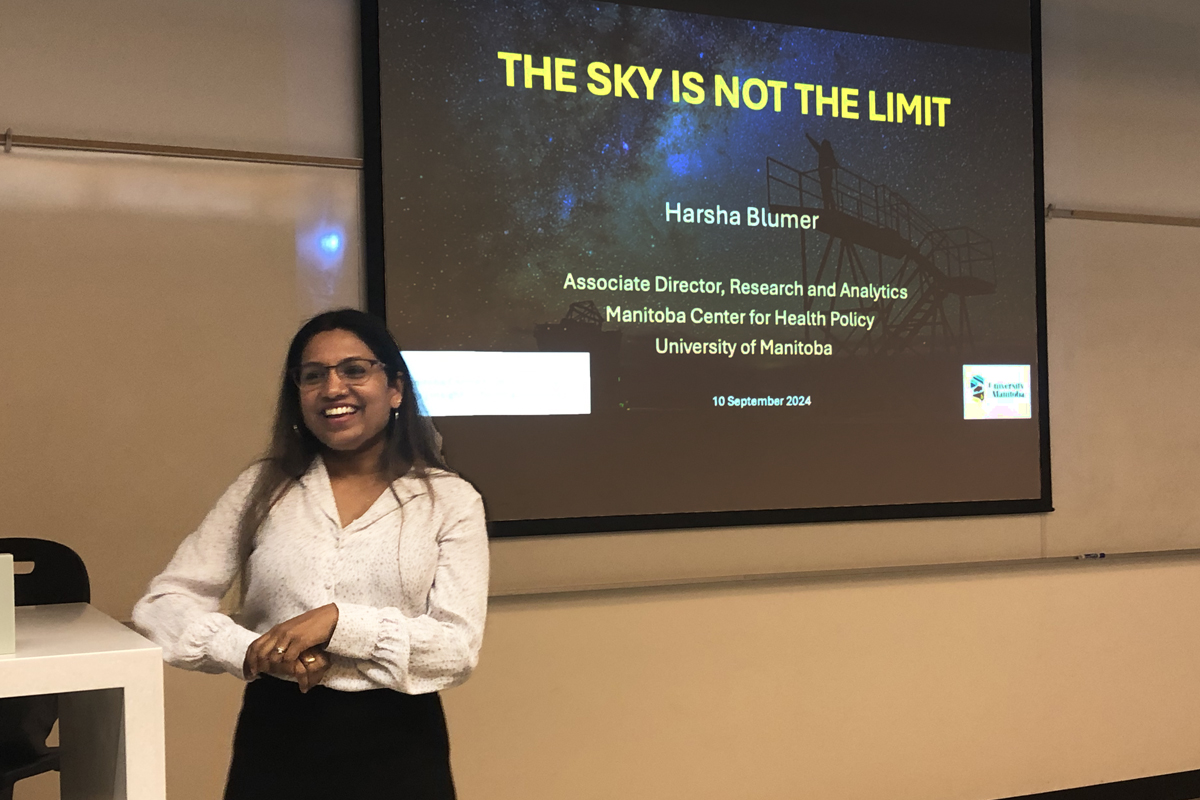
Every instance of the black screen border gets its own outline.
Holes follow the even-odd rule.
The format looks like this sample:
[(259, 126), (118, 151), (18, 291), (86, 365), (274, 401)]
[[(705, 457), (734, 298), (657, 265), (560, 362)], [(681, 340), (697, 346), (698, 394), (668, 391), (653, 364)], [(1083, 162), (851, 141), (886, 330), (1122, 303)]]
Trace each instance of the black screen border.
[[(1029, 52), (1031, 57), (1034, 167), (1035, 275), (1038, 357), (1038, 410), (1040, 453), (1040, 497), (1029, 499), (700, 512), (488, 521), (489, 536), (498, 538), (813, 523), (1032, 514), (1053, 511), (1049, 415), (1042, 81), (1041, 0), (1028, 0)], [(369, 312), (386, 321), (386, 276), (385, 272), (379, 23), (379, 0), (360, 0), (363, 179), (363, 233), (366, 306)], [(831, 29), (888, 36), (879, 27), (896, 18), (895, 9), (903, 7), (908, 20), (923, 18), (913, 13), (914, 1), (899, 3), (884, 0), (833, 1), (813, 4), (823, 23)], [(651, 0), (643, 5), (788, 24), (787, 4), (765, 0), (755, 2), (724, 0)], [(963, 31), (944, 26), (924, 36), (911, 26), (901, 30), (897, 37), (1025, 52), (995, 21), (982, 19)], [(942, 12), (964, 6), (960, 0), (921, 0), (921, 5), (929, 10), (924, 19), (962, 20)], [(870, 5), (885, 13), (865, 13)]]

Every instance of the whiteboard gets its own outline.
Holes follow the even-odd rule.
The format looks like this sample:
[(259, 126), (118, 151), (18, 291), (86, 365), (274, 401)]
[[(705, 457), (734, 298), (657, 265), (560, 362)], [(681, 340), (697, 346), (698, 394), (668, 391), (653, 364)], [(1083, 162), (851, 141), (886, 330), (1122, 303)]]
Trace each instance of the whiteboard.
[[(10, 378), (4, 415), (0, 415), (0, 503), (10, 535), (50, 537), (77, 549), (92, 573), (94, 603), (123, 615), (231, 480), (264, 448), (288, 341), (302, 319), (326, 307), (362, 305), (358, 171), (130, 156), (16, 150), (0, 156), (0, 358), (0, 370)], [(313, 249), (313, 235), (337, 229), (345, 240), (337, 254)]]

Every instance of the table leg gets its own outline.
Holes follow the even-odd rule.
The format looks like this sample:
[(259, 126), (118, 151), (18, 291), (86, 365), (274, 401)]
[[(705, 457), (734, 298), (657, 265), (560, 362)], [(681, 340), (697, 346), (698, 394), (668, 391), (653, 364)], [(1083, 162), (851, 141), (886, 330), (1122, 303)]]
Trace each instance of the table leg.
[(59, 697), (59, 732), (61, 769), (60, 792), (62, 800), (127, 800), (125, 757), (126, 744), (124, 690), (119, 688), (97, 690), (61, 693)]

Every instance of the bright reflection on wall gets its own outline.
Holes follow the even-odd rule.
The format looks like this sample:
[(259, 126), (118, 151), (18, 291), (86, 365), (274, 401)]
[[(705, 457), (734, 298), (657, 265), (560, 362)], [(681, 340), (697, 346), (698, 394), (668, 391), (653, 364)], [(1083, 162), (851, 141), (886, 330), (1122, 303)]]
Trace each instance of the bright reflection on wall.
[[(253, 236), (263, 243), (261, 260), (243, 265), (244, 270), (273, 270), (294, 258), (298, 312), (305, 317), (333, 307), (362, 307), (361, 243), (357, 228), (360, 215), (360, 174), (353, 170), (145, 156), (18, 149), (8, 154), (0, 153), (0, 209), (71, 214), (83, 212), (119, 213), (132, 233), (155, 220), (170, 219), (237, 223), (239, 235)], [(288, 241), (294, 241), (295, 255), (288, 254)]]
[(339, 268), (342, 264), (345, 247), (345, 233), (342, 225), (322, 220), (315, 225), (299, 231), (297, 237), (297, 252), (299, 257), (310, 260), (319, 268), (326, 271)]

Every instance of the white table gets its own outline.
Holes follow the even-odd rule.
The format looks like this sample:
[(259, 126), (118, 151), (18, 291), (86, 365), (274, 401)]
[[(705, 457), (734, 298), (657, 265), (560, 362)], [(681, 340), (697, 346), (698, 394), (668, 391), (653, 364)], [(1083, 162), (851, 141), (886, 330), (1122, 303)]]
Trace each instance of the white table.
[(97, 800), (104, 797), (125, 800), (165, 800), (165, 765), (162, 655), (159, 647), (86, 603), (17, 607), (16, 612), (16, 654), (0, 656), (0, 697), (59, 693), (60, 790), (63, 800)]

